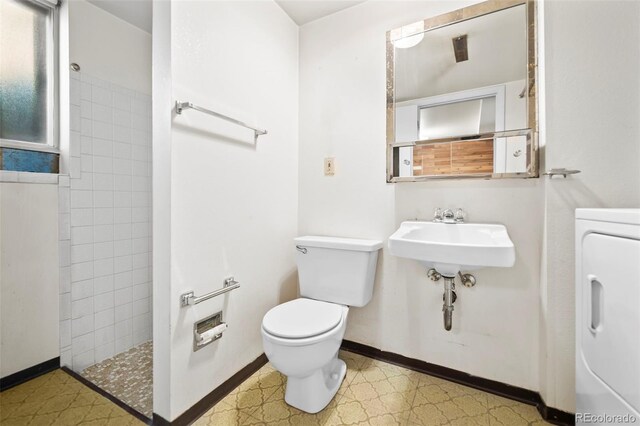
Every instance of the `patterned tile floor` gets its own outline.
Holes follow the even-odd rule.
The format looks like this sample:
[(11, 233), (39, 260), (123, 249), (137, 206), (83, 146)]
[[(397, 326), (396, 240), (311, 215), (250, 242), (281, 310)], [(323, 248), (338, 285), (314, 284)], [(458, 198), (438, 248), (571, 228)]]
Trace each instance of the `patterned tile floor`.
[[(197, 426), (256, 425), (473, 425), (493, 426), (546, 425), (534, 407), (355, 354), (341, 350), (340, 356), (348, 365), (347, 375), (335, 398), (322, 412), (313, 415), (305, 413), (287, 405), (284, 401), (285, 378), (268, 364), (264, 366), (195, 422)], [(57, 370), (0, 393), (0, 425), (143, 425), (140, 421), (113, 403), (82, 384), (61, 370)]]
[(118, 355), (91, 366), (82, 371), (81, 375), (102, 389), (150, 419), (152, 417), (153, 385), (152, 367), (153, 363), (153, 342), (146, 342)]
[(111, 425), (115, 426), (138, 425), (144, 424), (110, 401), (92, 390), (61, 370), (56, 370), (0, 393), (0, 422), (2, 426), (25, 425), (59, 425), (63, 426), (78, 425)]
[(263, 367), (194, 423), (199, 426), (208, 425), (372, 425), (480, 425), (494, 426), (543, 425), (548, 423), (543, 421), (534, 407), (477, 390), (345, 351), (340, 351), (340, 358), (346, 361), (348, 368), (346, 377), (334, 400), (322, 411), (314, 415), (305, 413), (287, 405), (284, 401), (285, 378), (268, 364)]

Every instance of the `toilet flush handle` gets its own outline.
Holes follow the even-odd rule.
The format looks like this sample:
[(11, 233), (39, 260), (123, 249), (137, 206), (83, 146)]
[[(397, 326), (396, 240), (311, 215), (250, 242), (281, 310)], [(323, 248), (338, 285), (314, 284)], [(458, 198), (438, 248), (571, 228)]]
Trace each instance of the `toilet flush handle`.
[(307, 254), (307, 248), (303, 247), (299, 245), (296, 245), (296, 249), (303, 254)]

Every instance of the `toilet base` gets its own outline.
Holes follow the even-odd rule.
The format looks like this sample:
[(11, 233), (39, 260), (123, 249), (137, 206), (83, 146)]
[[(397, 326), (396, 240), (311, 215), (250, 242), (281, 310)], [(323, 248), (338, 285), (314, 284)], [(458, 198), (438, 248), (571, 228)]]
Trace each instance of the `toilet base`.
[(338, 358), (336, 352), (336, 356), (324, 367), (316, 371), (309, 376), (300, 378), (298, 377), (287, 377), (285, 397), (286, 403), (292, 406), (308, 413), (314, 414), (325, 408), (336, 394), (346, 374), (346, 365), (344, 361)]

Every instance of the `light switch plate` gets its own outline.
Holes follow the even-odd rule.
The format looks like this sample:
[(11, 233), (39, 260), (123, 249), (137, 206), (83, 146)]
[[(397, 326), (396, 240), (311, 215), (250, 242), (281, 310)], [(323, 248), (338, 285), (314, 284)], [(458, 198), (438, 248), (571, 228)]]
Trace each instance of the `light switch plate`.
[(332, 157), (326, 157), (324, 161), (324, 175), (327, 176), (333, 176), (335, 173), (335, 159)]

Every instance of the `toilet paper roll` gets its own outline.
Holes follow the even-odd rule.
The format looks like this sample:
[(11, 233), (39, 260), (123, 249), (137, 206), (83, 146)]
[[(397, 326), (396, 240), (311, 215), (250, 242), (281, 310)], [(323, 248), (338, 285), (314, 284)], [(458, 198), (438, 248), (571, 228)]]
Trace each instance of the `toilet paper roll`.
[(196, 332), (195, 333), (196, 342), (200, 345), (208, 342), (214, 338), (215, 336), (220, 334), (225, 331), (228, 327), (226, 323), (222, 323), (217, 326), (205, 332), (200, 334)]

